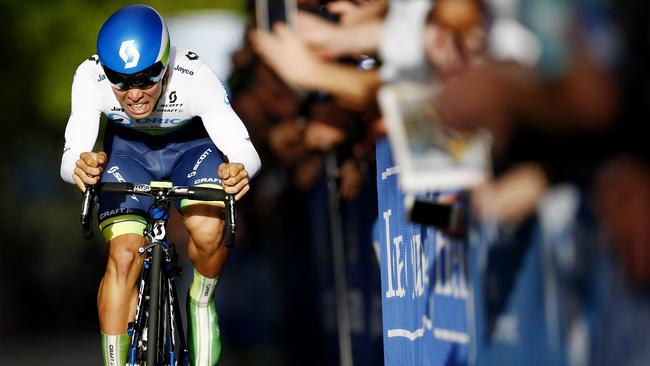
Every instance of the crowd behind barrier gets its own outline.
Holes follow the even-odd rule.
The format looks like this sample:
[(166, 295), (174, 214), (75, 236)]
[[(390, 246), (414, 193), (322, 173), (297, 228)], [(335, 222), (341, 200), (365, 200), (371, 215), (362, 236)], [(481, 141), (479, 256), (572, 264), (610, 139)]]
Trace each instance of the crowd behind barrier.
[[(350, 1), (327, 1), (298, 1), (299, 11), (293, 28), (278, 23), (270, 30), (256, 29), (253, 15), (243, 48), (233, 55), (236, 71), (229, 77), (233, 106), (247, 124), (266, 166), (244, 211), (246, 226), (264, 229), (248, 234), (260, 243), (273, 231), (283, 237), (281, 253), (292, 256), (310, 276), (294, 283), (314, 301), (301, 300), (286, 311), (315, 322), (291, 324), (294, 335), (310, 335), (310, 342), (298, 336), (291, 341), (309, 343), (309, 351), (299, 357), (314, 364), (337, 364), (336, 316), (331, 263), (331, 220), (342, 217), (352, 325), (354, 365), (378, 365), (378, 336), (383, 337), (383, 362), (387, 365), (640, 365), (647, 362), (650, 267), (650, 173), (643, 124), (648, 118), (647, 25), (649, 6), (639, 0), (610, 3), (604, 0), (566, 1), (529, 0)], [(414, 81), (438, 84), (440, 92), (432, 104), (439, 108), (444, 126), (459, 131), (490, 130), (493, 140), (489, 179), (474, 188), (455, 192), (463, 221), (459, 232), (408, 221), (404, 194), (397, 179), (400, 173), (375, 96), (384, 82)], [(327, 211), (327, 180), (336, 180), (343, 212)], [(325, 176), (325, 155), (335, 154), (339, 168), (336, 176)], [(424, 200), (438, 201), (440, 191), (417, 195)], [(262, 218), (271, 212), (277, 222), (266, 227)]]

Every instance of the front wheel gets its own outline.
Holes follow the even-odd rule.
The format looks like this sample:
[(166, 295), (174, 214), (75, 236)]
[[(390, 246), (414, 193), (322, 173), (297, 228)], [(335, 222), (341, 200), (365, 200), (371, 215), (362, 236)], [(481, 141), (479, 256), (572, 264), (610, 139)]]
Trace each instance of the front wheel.
[(147, 347), (147, 365), (152, 366), (157, 365), (158, 332), (159, 328), (158, 324), (159, 314), (160, 294), (161, 272), (161, 266), (160, 266), (162, 251), (160, 245), (155, 245), (151, 248), (152, 252), (152, 259), (151, 264), (152, 266), (150, 274), (151, 275), (149, 289), (148, 316)]

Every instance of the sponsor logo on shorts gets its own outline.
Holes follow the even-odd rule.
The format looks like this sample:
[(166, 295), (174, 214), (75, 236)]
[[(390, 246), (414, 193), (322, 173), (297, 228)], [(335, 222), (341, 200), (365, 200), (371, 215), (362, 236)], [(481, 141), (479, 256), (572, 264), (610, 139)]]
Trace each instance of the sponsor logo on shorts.
[(131, 208), (121, 207), (123, 208), (119, 208), (102, 212), (99, 216), (99, 220), (101, 221), (108, 218), (116, 216), (132, 214), (135, 211)]
[(187, 178), (191, 178), (195, 176), (197, 170), (205, 158), (212, 152), (211, 148), (208, 148), (199, 158), (194, 165), (192, 170), (187, 176)]
[(221, 184), (221, 180), (218, 178), (208, 177), (210, 178), (201, 178), (194, 181), (194, 185), (202, 184), (206, 183), (210, 183)]

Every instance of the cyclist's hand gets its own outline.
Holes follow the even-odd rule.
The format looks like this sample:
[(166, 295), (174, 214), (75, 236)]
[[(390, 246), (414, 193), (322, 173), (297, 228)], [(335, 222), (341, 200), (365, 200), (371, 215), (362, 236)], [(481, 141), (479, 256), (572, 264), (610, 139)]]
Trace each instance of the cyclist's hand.
[(224, 192), (228, 194), (234, 194), (237, 201), (250, 189), (249, 184), (248, 171), (244, 168), (243, 164), (237, 163), (222, 163), (218, 169), (218, 175), (223, 184)]
[(76, 163), (76, 167), (73, 176), (73, 180), (83, 193), (85, 190), (85, 185), (93, 185), (97, 183), (107, 161), (107, 156), (105, 152), (85, 152), (80, 154), (80, 158)]

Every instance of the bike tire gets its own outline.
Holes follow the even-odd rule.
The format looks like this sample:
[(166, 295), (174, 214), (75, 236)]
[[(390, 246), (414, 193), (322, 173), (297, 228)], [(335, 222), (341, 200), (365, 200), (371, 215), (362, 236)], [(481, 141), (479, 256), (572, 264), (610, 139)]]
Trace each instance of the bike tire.
[(162, 250), (159, 245), (156, 245), (151, 248), (152, 251), (151, 274), (149, 290), (148, 315), (147, 348), (147, 354), (146, 358), (147, 362), (147, 366), (153, 366), (157, 365), (159, 320), (161, 276), (161, 262)]

